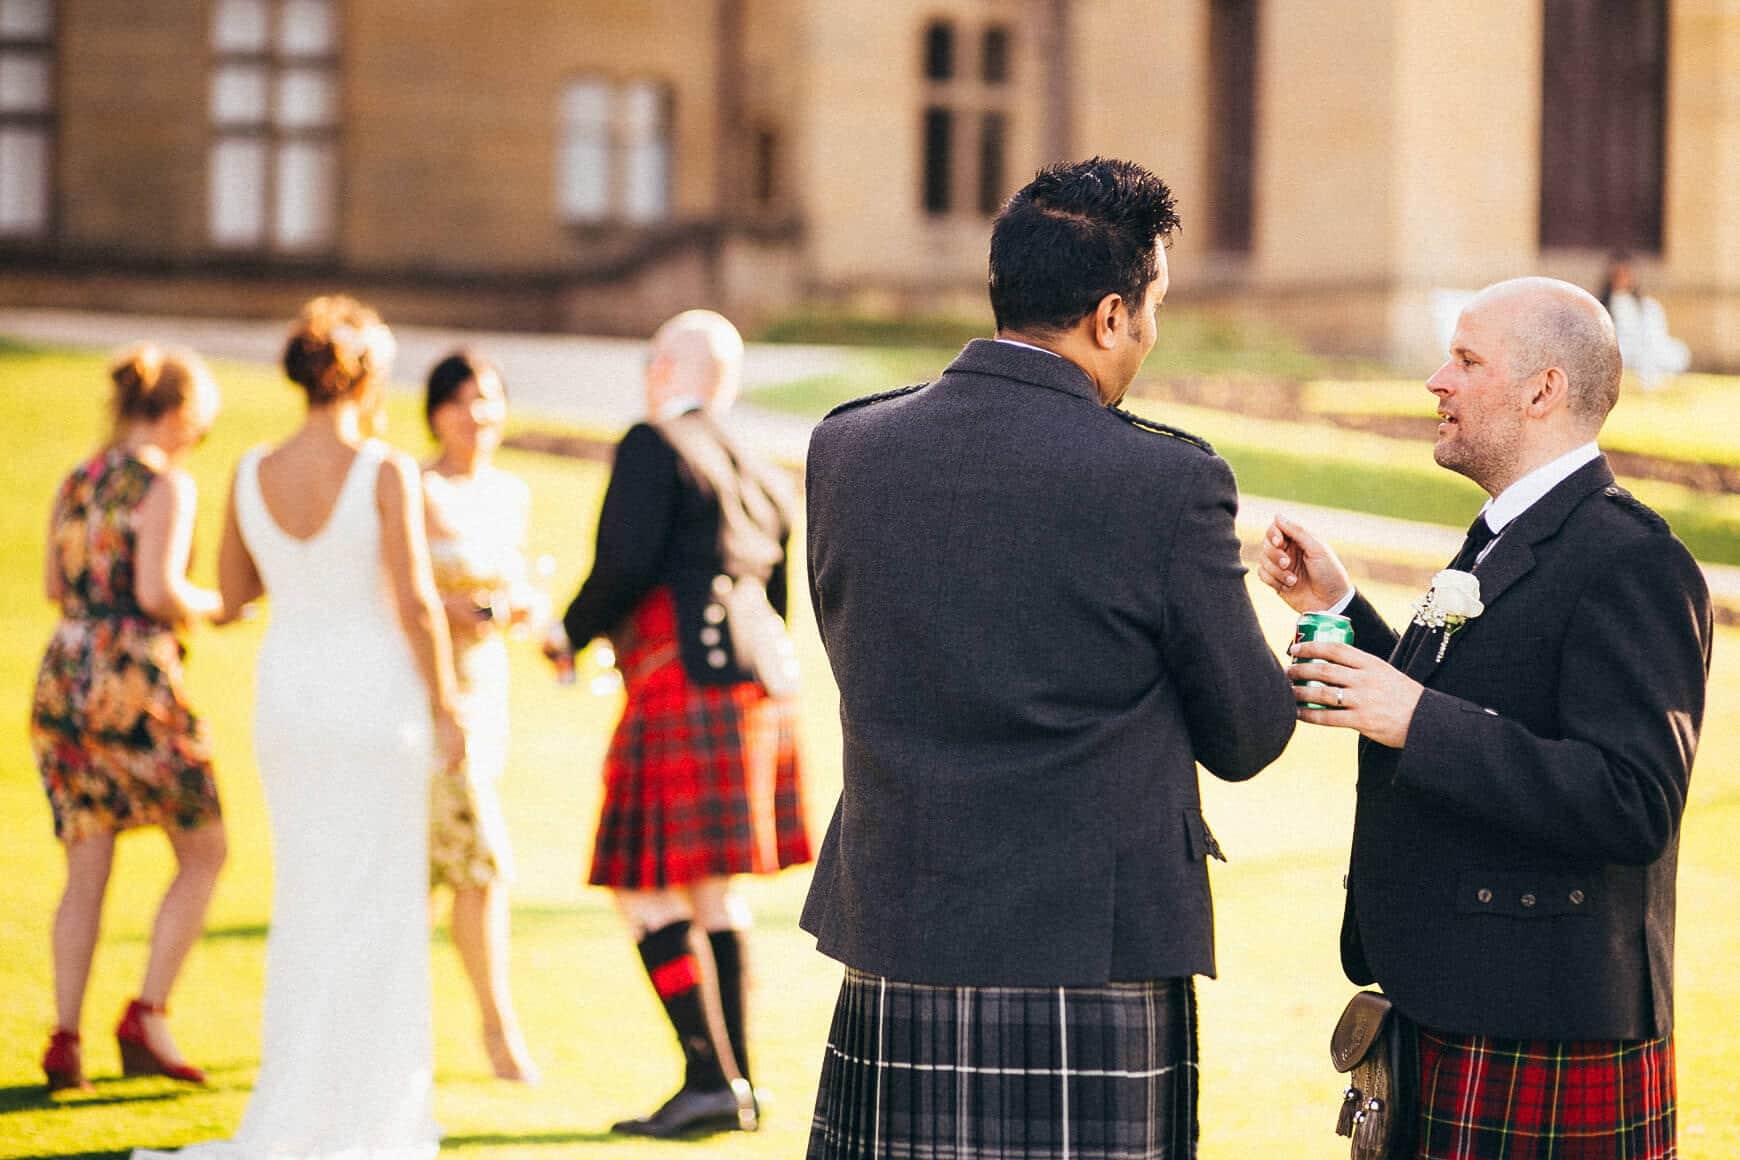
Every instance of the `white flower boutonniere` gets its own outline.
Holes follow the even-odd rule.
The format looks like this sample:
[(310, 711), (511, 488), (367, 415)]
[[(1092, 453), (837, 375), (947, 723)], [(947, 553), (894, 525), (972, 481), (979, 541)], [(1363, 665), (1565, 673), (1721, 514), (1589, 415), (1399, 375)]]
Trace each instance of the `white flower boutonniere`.
[(1436, 659), (1442, 662), (1452, 636), (1470, 620), (1480, 615), (1485, 610), (1480, 598), (1480, 582), (1473, 573), (1450, 569), (1437, 572), (1426, 595), (1414, 605), (1414, 623), (1425, 628), (1443, 630)]

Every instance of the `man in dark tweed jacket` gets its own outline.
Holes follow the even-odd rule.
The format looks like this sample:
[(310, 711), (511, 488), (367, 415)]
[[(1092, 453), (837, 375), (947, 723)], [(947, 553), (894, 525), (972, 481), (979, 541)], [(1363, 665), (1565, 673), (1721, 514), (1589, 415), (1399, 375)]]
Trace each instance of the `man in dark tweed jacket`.
[(1115, 408), (1155, 341), (1157, 311), (1169, 286), (1165, 245), (1177, 223), (1168, 187), (1139, 165), (1101, 159), (1046, 170), (1005, 205), (993, 228), (989, 282), (998, 338), (971, 342), (937, 382), (840, 407), (814, 431), (807, 463), (811, 599), (841, 697), (845, 781), (801, 922), (848, 970), (825, 1060), (809, 1156), (1180, 1157), (1194, 1155), (1196, 1091), (1193, 975), (1215, 972), (1207, 858), (1222, 856), (1201, 812), (1196, 764), (1229, 781), (1251, 777), (1279, 755), (1295, 727), (1292, 691), (1253, 614), (1235, 539), (1233, 474), (1204, 442)]
[(1426, 384), (1438, 401), (1437, 463), (1470, 478), (1490, 494), (1461, 551), (1400, 638), (1354, 588), (1333, 552), (1306, 529), (1283, 517), (1268, 534), (1260, 575), (1297, 610), (1346, 610), (1358, 645), (1298, 645), (1298, 657), (1329, 660), (1295, 668), (1329, 684), (1308, 694), (1340, 708), (1300, 711), (1301, 720), (1359, 731), (1358, 796), (1342, 938), (1343, 967), (1356, 984), (1378, 983), (1419, 1034), (1418, 1156), (1441, 1160), (1510, 1156), (1663, 1160), (1675, 1154), (1672, 1022), (1674, 905), (1679, 829), (1703, 712), (1712, 631), (1709, 598), (1700, 569), (1660, 517), (1619, 487), (1595, 440), (1619, 393), (1621, 364), (1611, 319), (1596, 299), (1566, 282), (1526, 277), (1487, 288), (1460, 315), (1448, 360)]

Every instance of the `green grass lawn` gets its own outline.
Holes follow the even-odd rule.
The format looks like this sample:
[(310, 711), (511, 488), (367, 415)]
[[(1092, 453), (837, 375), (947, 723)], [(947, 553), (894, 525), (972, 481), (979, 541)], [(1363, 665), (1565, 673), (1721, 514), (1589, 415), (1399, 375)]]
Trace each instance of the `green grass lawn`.
[[(211, 1071), (214, 1086), (202, 1092), (154, 1079), (122, 1080), (109, 1029), (140, 976), (153, 907), (170, 870), (165, 842), (153, 832), (123, 839), (84, 1025), (95, 1096), (44, 1099), (36, 1065), (52, 1018), (46, 933), (62, 874), (24, 729), (30, 682), (53, 618), (37, 592), (42, 530), (54, 484), (100, 436), (103, 382), (97, 359), (0, 353), (0, 682), (14, 709), (0, 718), (0, 882), (0, 1158), (118, 1154), (135, 1145), (169, 1146), (227, 1135), (237, 1126), (257, 1064), (259, 1003), (271, 868), (267, 823), (249, 744), (252, 668), (261, 625), (194, 635), (189, 662), (192, 692), (213, 728), (233, 852), (203, 942), (194, 952), (173, 1004), (173, 1025), (188, 1056)], [(452, 948), (437, 935), (434, 980), (439, 1116), (455, 1156), (779, 1159), (801, 1156), (838, 971), (795, 927), (808, 874), (800, 870), (749, 885), (757, 916), (751, 1024), (758, 1080), (776, 1094), (763, 1133), (682, 1144), (614, 1140), (602, 1134), (612, 1119), (650, 1109), (673, 1087), (679, 1067), (669, 1032), (603, 892), (580, 886), (597, 805), (598, 770), (617, 702), (553, 684), (527, 646), (515, 653), (515, 742), (503, 799), (515, 842), (513, 981), (529, 1040), (546, 1074), (542, 1087), (523, 1089), (490, 1080), (469, 996)], [(1202, 984), (1204, 1160), (1327, 1160), (1347, 1154), (1331, 1129), (1341, 1084), (1327, 1062), (1327, 1033), (1349, 991), (1334, 954), (1353, 789), (1353, 739), (1338, 732), (1303, 729), (1279, 764), (1249, 785), (1206, 787), (1206, 810), (1232, 861), (1214, 866), (1222, 978)], [(1740, 1019), (1740, 801), (1740, 635), (1721, 633), (1710, 716), (1685, 829), (1680, 886), (1679, 986), (1682, 1155), (1691, 1160), (1739, 1156)], [(194, 464), (203, 495), (198, 574), (209, 579), (228, 473), (243, 448), (289, 430), (299, 412), (296, 393), (264, 372), (221, 366), (227, 413)], [(554, 554), (564, 595), (584, 570), (604, 475), (600, 467), (519, 453), (502, 456), (534, 489), (534, 550)], [(803, 709), (812, 829), (818, 836), (839, 786), (837, 704), (805, 601), (797, 600), (795, 631), (809, 678)], [(413, 402), (395, 401), (393, 438), (408, 449), (426, 450)], [(1276, 645), (1288, 639), (1290, 616), (1264, 591), (1257, 602)], [(1379, 603), (1398, 615), (1413, 593), (1377, 587)]]

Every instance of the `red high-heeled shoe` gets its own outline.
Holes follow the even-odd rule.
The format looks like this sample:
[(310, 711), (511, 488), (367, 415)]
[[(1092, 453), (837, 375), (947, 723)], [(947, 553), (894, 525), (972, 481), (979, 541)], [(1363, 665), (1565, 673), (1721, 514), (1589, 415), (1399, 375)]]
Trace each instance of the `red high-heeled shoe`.
[(57, 1029), (52, 1034), (42, 1064), (50, 1093), (66, 1090), (90, 1091), (94, 1090), (83, 1074), (79, 1032)]
[(188, 1083), (204, 1085), (207, 1079), (201, 1070), (187, 1063), (173, 1063), (162, 1058), (151, 1048), (146, 1037), (143, 1020), (146, 1015), (166, 1016), (166, 1008), (135, 999), (131, 1002), (116, 1029), (116, 1038), (121, 1057), (124, 1076), (161, 1075)]

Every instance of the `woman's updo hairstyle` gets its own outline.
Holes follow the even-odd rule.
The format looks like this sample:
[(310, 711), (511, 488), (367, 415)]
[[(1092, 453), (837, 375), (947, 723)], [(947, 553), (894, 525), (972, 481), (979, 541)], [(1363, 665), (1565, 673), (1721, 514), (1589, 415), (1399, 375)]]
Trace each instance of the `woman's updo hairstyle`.
[[(462, 348), (449, 354), (434, 366), (428, 376), (425, 398), (425, 418), (431, 434), (435, 434), (434, 416), (437, 411), (455, 398), (466, 383), (478, 378), (486, 372), (493, 372), (500, 381), (500, 370), (472, 349)], [(505, 397), (505, 381), (502, 390)]]
[(303, 306), (286, 346), (282, 365), (288, 378), (305, 390), (310, 406), (324, 406), (353, 395), (373, 377), (387, 374), (395, 347), (391, 333), (374, 310), (343, 294), (315, 298)]
[(178, 411), (192, 400), (202, 381), (210, 382), (210, 375), (202, 361), (192, 351), (148, 342), (136, 345), (122, 352), (111, 365), (109, 371), (113, 387), (112, 410), (116, 430), (133, 422), (151, 422)]

